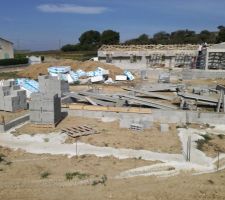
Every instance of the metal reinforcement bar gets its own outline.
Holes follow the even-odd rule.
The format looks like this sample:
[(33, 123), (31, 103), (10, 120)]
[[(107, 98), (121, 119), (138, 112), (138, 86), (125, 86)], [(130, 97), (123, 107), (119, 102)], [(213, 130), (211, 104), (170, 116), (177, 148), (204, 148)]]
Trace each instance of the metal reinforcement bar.
[(154, 92), (150, 92), (143, 90), (139, 90), (127, 88), (121, 88), (128, 91), (132, 91), (138, 93), (143, 94), (147, 96), (154, 97), (166, 100), (172, 101), (174, 98), (174, 97), (166, 95), (159, 94)]
[(178, 107), (172, 105), (168, 105), (163, 103), (161, 103), (151, 100), (148, 99), (148, 100), (141, 98), (127, 95), (123, 94), (118, 95), (121, 96), (123, 99), (128, 100), (132, 100), (137, 103), (143, 105), (152, 107), (165, 110), (172, 109), (178, 109)]

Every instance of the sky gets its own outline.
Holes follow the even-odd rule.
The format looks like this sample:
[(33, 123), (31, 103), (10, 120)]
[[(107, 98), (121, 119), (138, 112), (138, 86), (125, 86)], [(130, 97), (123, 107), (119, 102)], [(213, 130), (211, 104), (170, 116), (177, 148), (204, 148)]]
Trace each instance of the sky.
[(102, 32), (103, 30), (110, 29), (120, 32), (121, 41), (137, 37), (141, 34), (145, 33), (151, 36), (155, 33), (161, 31), (171, 32), (180, 29), (190, 29), (198, 32), (205, 29), (216, 31), (218, 25), (225, 25), (225, 0), (0, 0), (0, 36), (13, 42), (16, 49), (45, 50), (57, 49), (62, 45), (69, 43), (77, 43), (80, 35), (87, 30), (96, 30)]

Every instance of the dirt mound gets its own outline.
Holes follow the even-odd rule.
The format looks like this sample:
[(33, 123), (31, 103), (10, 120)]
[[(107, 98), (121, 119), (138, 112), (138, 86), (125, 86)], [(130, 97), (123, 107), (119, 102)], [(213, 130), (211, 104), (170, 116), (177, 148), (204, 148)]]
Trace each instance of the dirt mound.
[(21, 71), (17, 74), (21, 77), (24, 77), (33, 79), (37, 79), (38, 75), (41, 74), (48, 74), (48, 70), (47, 72), (48, 67), (55, 66), (71, 66), (71, 69), (77, 71), (75, 70), (81, 69), (87, 72), (88, 71), (93, 71), (98, 67), (105, 68), (103, 69), (109, 70), (110, 75), (109, 76), (114, 79), (116, 74), (117, 75), (123, 74), (123, 70), (113, 65), (111, 65), (99, 62), (93, 61), (87, 61), (83, 62), (75, 61), (58, 61), (60, 62), (50, 63), (37, 64), (30, 66), (22, 71)]

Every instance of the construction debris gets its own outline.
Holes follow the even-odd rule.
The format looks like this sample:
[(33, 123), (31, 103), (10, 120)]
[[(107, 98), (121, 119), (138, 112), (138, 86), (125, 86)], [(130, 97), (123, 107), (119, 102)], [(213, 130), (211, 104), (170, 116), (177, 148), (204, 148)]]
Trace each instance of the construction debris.
[(21, 87), (15, 84), (17, 83), (13, 80), (10, 80), (2, 82), (2, 86), (0, 86), (0, 110), (12, 112), (15, 112), (19, 110), (23, 110), (27, 108), (26, 95), (26, 91), (20, 88)]

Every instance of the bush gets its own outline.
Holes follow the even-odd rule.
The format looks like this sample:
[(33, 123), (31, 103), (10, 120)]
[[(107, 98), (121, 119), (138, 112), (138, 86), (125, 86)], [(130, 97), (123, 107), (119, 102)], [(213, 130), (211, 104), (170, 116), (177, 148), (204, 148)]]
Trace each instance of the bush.
[(41, 178), (45, 179), (43, 178), (49, 178), (47, 177), (51, 174), (50, 173), (46, 171), (46, 172), (41, 173)]
[(79, 179), (86, 179), (84, 178), (89, 177), (89, 174), (82, 173), (78, 172), (71, 172), (73, 173), (69, 172), (65, 174), (67, 180), (71, 180), (75, 177), (77, 177)]
[(218, 135), (219, 139), (224, 139), (225, 137), (225, 135), (220, 134)]
[(0, 66), (6, 66), (13, 65), (28, 64), (29, 61), (28, 58), (16, 58), (14, 59), (4, 59), (0, 60)]

